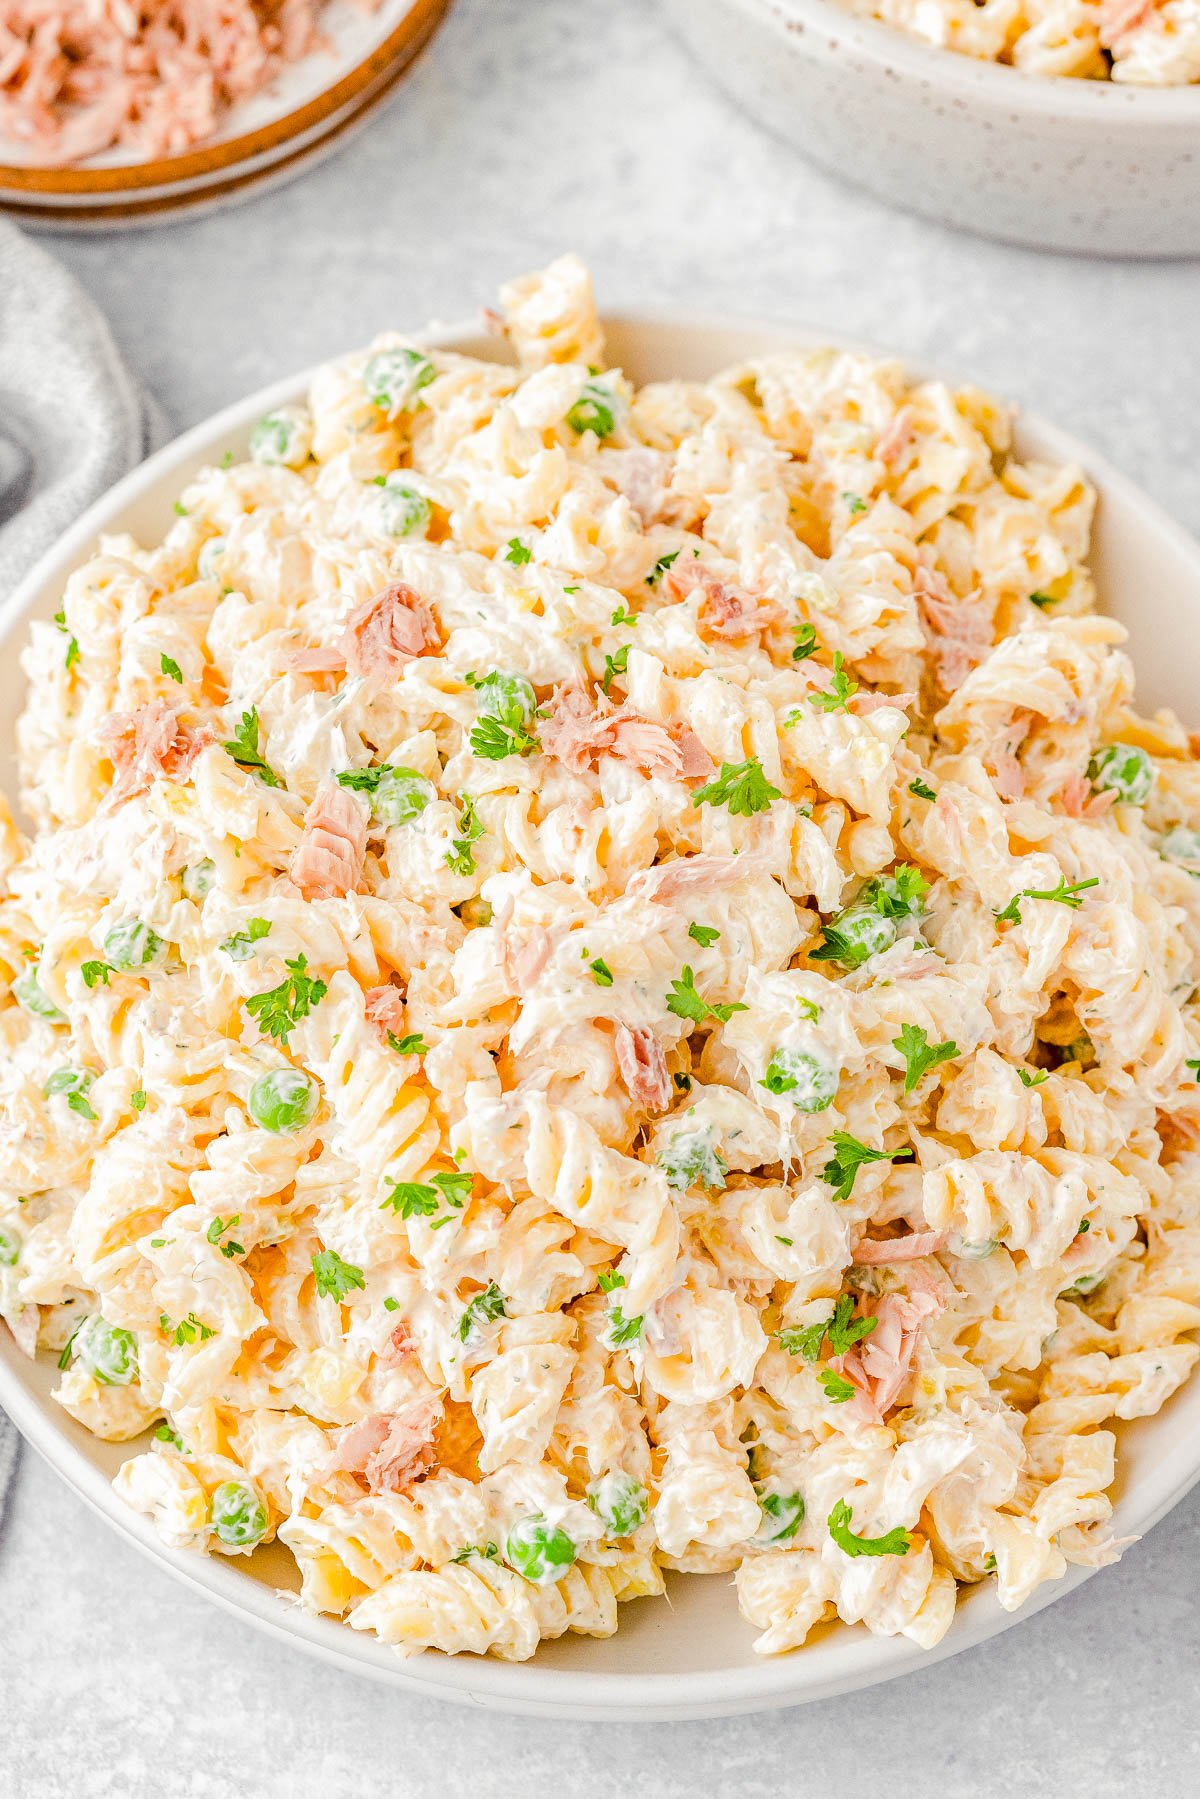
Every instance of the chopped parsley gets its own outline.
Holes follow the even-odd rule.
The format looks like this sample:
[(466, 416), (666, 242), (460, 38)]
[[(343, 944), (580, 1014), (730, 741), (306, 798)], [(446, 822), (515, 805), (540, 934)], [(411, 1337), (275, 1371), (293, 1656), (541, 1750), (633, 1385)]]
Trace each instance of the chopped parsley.
[(658, 558), (645, 579), (647, 585), (653, 587), (658, 585), (664, 575), (672, 566), (681, 553), (679, 549)]
[(622, 602), (611, 616), (611, 626), (616, 627), (625, 625), (635, 629), (639, 621), (640, 614), (629, 611)]
[(365, 1279), (362, 1269), (345, 1261), (334, 1250), (323, 1250), (312, 1255), (312, 1265), (318, 1295), (341, 1302), (352, 1289), (365, 1289)]
[(1057, 887), (1052, 890), (1025, 889), (1014, 895), (1005, 908), (995, 913), (997, 922), (1007, 922), (1019, 925), (1022, 921), (1019, 902), (1025, 899), (1036, 899), (1061, 903), (1077, 910), (1083, 903), (1080, 894), (1099, 885), (1099, 877), (1094, 877), (1078, 883), (1067, 884), (1064, 877), (1060, 877)]
[(608, 1332), (609, 1342), (612, 1347), (623, 1347), (640, 1339), (643, 1323), (642, 1315), (626, 1318), (619, 1306), (611, 1306), (608, 1315)]
[(225, 742), (221, 745), (238, 766), (256, 773), (267, 787), (277, 788), (284, 785), (262, 756), (259, 746), (260, 722), (256, 707), (243, 713), (233, 739)]
[(69, 1109), (89, 1122), (96, 1122), (98, 1117), (87, 1096), (95, 1077), (88, 1071), (63, 1066), (51, 1074), (44, 1084), (43, 1093), (46, 1098), (59, 1093), (64, 1096)]
[(81, 966), (81, 974), (86, 986), (90, 990), (94, 989), (98, 984), (108, 985), (111, 976), (115, 971), (110, 964), (100, 960), (85, 960)]
[(155, 1439), (165, 1443), (174, 1448), (181, 1453), (185, 1453), (183, 1439), (165, 1423), (157, 1427), (154, 1433)]
[(707, 1130), (676, 1133), (657, 1157), (657, 1165), (666, 1175), (669, 1185), (679, 1192), (698, 1184), (712, 1191), (724, 1190), (728, 1165), (715, 1147)]
[(390, 764), (379, 764), (343, 770), (336, 774), (335, 779), (340, 786), (350, 790), (374, 793), (385, 776), (395, 772)]
[(626, 644), (621, 646), (614, 654), (606, 654), (604, 671), (601, 681), (601, 688), (605, 695), (609, 694), (614, 678), (626, 674), (630, 646)]
[(1055, 603), (1055, 596), (1036, 590), (1029, 595), (1029, 601), (1041, 610)]
[(469, 684), (486, 696), (479, 715), (469, 734), (469, 742), (472, 753), (483, 759), (499, 760), (513, 754), (525, 756), (540, 748), (539, 738), (527, 728), (536, 704), (531, 687), (522, 678), (493, 671), (484, 678), (469, 678)]
[(223, 1243), (221, 1238), (240, 1224), (240, 1214), (235, 1214), (224, 1220), (218, 1215), (213, 1218), (206, 1232), (206, 1238), (209, 1243), (220, 1248), (222, 1256), (232, 1260), (235, 1256), (247, 1254), (243, 1245), (234, 1241)]
[(601, 958), (596, 958), (587, 964), (597, 985), (603, 987), (612, 987), (614, 979), (613, 975), (606, 962)]
[[(471, 1196), (474, 1175), (462, 1170), (436, 1173), (428, 1182), (400, 1182), (395, 1184), (391, 1192), (381, 1203), (380, 1209), (391, 1209), (405, 1219), (417, 1217), (435, 1218), (443, 1201), (454, 1211), (460, 1210)], [(433, 1228), (439, 1228), (450, 1220), (451, 1213), (447, 1212)]]
[(69, 671), (73, 665), (80, 657), (80, 651), (77, 639), (70, 632), (66, 622), (65, 609), (61, 606), (54, 616), (53, 621), (61, 632), (68, 636), (68, 643), (64, 660), (65, 668)]
[(260, 917), (252, 917), (248, 922), (246, 930), (233, 933), (218, 946), (235, 961), (243, 961), (249, 959), (253, 953), (253, 945), (267, 936), (271, 928), (270, 922)]
[(477, 817), (473, 800), (464, 793), (459, 796), (463, 808), (458, 821), (459, 837), (452, 840), (451, 848), (446, 854), (445, 860), (452, 872), (461, 877), (467, 877), (476, 871), (476, 865), (471, 846), (484, 835), (485, 827)]
[(517, 538), (513, 537), (508, 542), (503, 560), (511, 564), (519, 566), (532, 562), (532, 551)]
[(931, 788), (921, 779), (917, 777), (908, 786), (908, 792), (916, 797), (929, 801), (935, 801), (937, 797), (936, 791)]
[(795, 646), (791, 653), (791, 659), (795, 662), (801, 662), (814, 654), (819, 647), (816, 630), (812, 623), (806, 623), (794, 628)]
[(485, 1559), (495, 1560), (499, 1559), (499, 1548), (495, 1542), (490, 1540), (482, 1547), (472, 1544), (466, 1545), (449, 1558), (452, 1565), (466, 1563), (472, 1556), (479, 1556)]
[(868, 510), (867, 503), (862, 497), (850, 492), (842, 492), (841, 497), (851, 515), (856, 516), (864, 513)]
[(189, 510), (180, 500), (176, 500), (173, 504), (173, 509), (176, 515), (180, 517), (185, 517), (189, 516)]
[(325, 995), (327, 988), (325, 981), (307, 976), (307, 957), (302, 952), (294, 959), (285, 959), (288, 976), (277, 986), (245, 1000), (246, 1009), (264, 1033), (286, 1044), (291, 1029), (309, 1014)]
[(834, 1403), (842, 1403), (848, 1401), (854, 1397), (856, 1389), (850, 1381), (831, 1368), (822, 1368), (818, 1374), (818, 1379), (827, 1398)]
[(131, 1093), (130, 1100), (131, 1106), (135, 1112), (139, 1112), (143, 1111), (147, 1103), (147, 1093), (142, 1089), (136, 1089)]
[(878, 1320), (874, 1317), (854, 1316), (854, 1299), (847, 1293), (838, 1298), (832, 1316), (808, 1326), (785, 1328), (779, 1332), (780, 1346), (790, 1355), (801, 1355), (807, 1363), (819, 1361), (824, 1340), (828, 1336), (833, 1354), (843, 1356), (855, 1343), (875, 1330)]
[(190, 1311), (178, 1324), (173, 1325), (167, 1314), (160, 1314), (159, 1323), (161, 1328), (172, 1340), (176, 1346), (181, 1347), (209, 1340), (215, 1335), (215, 1330), (202, 1322), (194, 1312)]
[(769, 782), (758, 759), (752, 756), (740, 764), (722, 763), (719, 773), (712, 780), (696, 790), (692, 796), (693, 808), (705, 803), (712, 805), (725, 805), (732, 816), (748, 816), (767, 811), (773, 801), (781, 797), (780, 791)]
[(614, 1290), (626, 1286), (625, 1278), (618, 1270), (606, 1269), (598, 1273), (597, 1282), (600, 1291), (606, 1294)]
[(710, 1015), (721, 1023), (727, 1022), (734, 1012), (748, 1009), (745, 1004), (738, 1002), (732, 1003), (710, 1004), (701, 997), (695, 987), (693, 969), (685, 964), (679, 977), (671, 983), (671, 990), (666, 1002), (668, 1011), (673, 1015), (699, 1024), (705, 1022)]
[(423, 1055), (428, 1053), (429, 1046), (421, 1033), (409, 1033), (402, 1037), (398, 1037), (389, 1030), (385, 1035), (389, 1046), (398, 1055)]
[[(858, 691), (859, 684), (845, 672), (841, 651), (834, 654), (832, 677), (827, 688), (816, 691), (809, 696), (810, 705), (827, 713), (847, 709), (850, 698)], [(784, 724), (794, 723), (799, 714), (793, 713)]]
[(160, 656), (160, 668), (162, 673), (181, 685), (184, 679), (179, 663), (163, 652)]
[(911, 1092), (925, 1073), (944, 1062), (955, 1059), (959, 1053), (955, 1042), (950, 1040), (937, 1044), (929, 1044), (925, 1028), (910, 1024), (903, 1024), (898, 1037), (892, 1040), (893, 1045), (906, 1060), (904, 1092)]
[[(1042, 1069), (1035, 1072), (1022, 1067), (1017, 1069), (1018, 1075), (1024, 1087), (1030, 1089), (1040, 1085), (1048, 1078), (1048, 1070)], [(1195, 1065), (1200, 1069), (1200, 1061)], [(1200, 1079), (1200, 1073), (1196, 1078)]]
[(912, 1160), (915, 1154), (910, 1146), (891, 1152), (872, 1150), (846, 1131), (835, 1131), (831, 1138), (835, 1153), (822, 1170), (822, 1178), (834, 1186), (833, 1199), (838, 1202), (846, 1201), (851, 1195), (859, 1168), (870, 1163)]
[(694, 922), (689, 925), (687, 936), (701, 947), (708, 948), (720, 938), (721, 934), (718, 929)]
[(507, 1316), (505, 1296), (495, 1282), (489, 1282), (487, 1287), (471, 1299), (460, 1318), (458, 1329), (459, 1338), (465, 1344), (473, 1337), (481, 1326)]
[(858, 1535), (852, 1529), (853, 1515), (850, 1507), (844, 1499), (837, 1501), (828, 1517), (827, 1525), (831, 1538), (846, 1555), (853, 1558), (863, 1556), (906, 1555), (911, 1545), (911, 1538), (905, 1529), (898, 1527), (880, 1537), (872, 1538)]

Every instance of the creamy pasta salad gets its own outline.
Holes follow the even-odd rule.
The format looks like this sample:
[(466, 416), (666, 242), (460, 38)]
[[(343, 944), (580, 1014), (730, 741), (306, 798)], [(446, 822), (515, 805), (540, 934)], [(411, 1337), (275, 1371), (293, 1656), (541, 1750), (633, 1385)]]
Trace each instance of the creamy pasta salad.
[(1174, 86), (1200, 82), (1200, 0), (977, 0), (845, 0), (854, 11), (898, 27), (935, 46), (961, 52), (978, 59), (1007, 63), (1032, 74), (1100, 79), (1147, 86)]
[(788, 1651), (831, 1617), (932, 1646), (950, 1625), (960, 1584), (990, 1581), (1007, 1609), (1073, 1564), (1112, 1560), (1113, 1421), (1155, 1413), (1193, 1369), (1200, 1309), (1199, 763), (1174, 717), (1137, 715), (1120, 626), (1095, 614), (1086, 559), (1093, 495), (1080, 471), (1017, 461), (1007, 411), (980, 391), (908, 381), (900, 365), (834, 351), (763, 356), (705, 382), (633, 384), (607, 361), (586, 269), (571, 256), (508, 287), (492, 320), (517, 362), (475, 360), (391, 336), (318, 374), (305, 401), (263, 418), (248, 449), (191, 480), (159, 545), (114, 536), (67, 581), (57, 618), (32, 624), (20, 742), (29, 837), (4, 816), (0, 913), (0, 1308), (22, 1349), (58, 1357), (60, 1404), (99, 1437), (136, 1444), (115, 1486), (171, 1545), (237, 1557), (277, 1537), (297, 1561), (304, 1604), (398, 1647), (529, 1657), (543, 1636), (614, 1631), (618, 1601), (662, 1592), (664, 1569), (730, 1573), (761, 1652)]

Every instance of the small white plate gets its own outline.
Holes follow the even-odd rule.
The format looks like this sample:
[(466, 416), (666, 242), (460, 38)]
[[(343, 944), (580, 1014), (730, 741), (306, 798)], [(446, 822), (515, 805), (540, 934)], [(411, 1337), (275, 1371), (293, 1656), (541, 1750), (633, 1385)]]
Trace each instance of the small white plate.
[[(618, 1635), (605, 1640), (568, 1636), (541, 1646), (533, 1660), (522, 1664), (429, 1652), (405, 1661), (378, 1641), (327, 1618), (308, 1617), (278, 1591), (298, 1586), (292, 1559), (277, 1545), (238, 1561), (168, 1550), (143, 1518), (123, 1507), (110, 1488), (111, 1475), (135, 1446), (102, 1444), (49, 1399), (58, 1375), (50, 1355), (30, 1364), (0, 1329), (0, 1401), (22, 1432), (84, 1499), (154, 1559), (237, 1614), (346, 1668), (446, 1700), (550, 1717), (676, 1719), (771, 1709), (857, 1689), (926, 1666), (1010, 1627), (1080, 1585), (1089, 1571), (1073, 1568), (1061, 1582), (1044, 1584), (1021, 1612), (1003, 1613), (988, 1582), (964, 1591), (951, 1629), (935, 1651), (838, 1625), (820, 1629), (805, 1648), (780, 1657), (760, 1658), (752, 1652), (753, 1629), (739, 1617), (729, 1578), (690, 1576), (670, 1580), (671, 1604), (652, 1598), (621, 1607)], [(1100, 494), (1091, 561), (1103, 608), (1127, 625), (1144, 707), (1172, 705), (1187, 719), (1196, 710), (1195, 668), (1200, 622), (1200, 547), (1140, 490), (1074, 439), (1028, 414), (1015, 431), (1018, 455), (1083, 466)], [(17, 656), (29, 616), (52, 617), (67, 574), (92, 551), (100, 531), (128, 531), (147, 544), (166, 534), (178, 492), (201, 466), (246, 449), (250, 427), (266, 411), (304, 395), (309, 376), (294, 376), (224, 411), (159, 452), (98, 502), (41, 562), (0, 613), (0, 785), (15, 792), (14, 723), (25, 696)], [(832, 332), (658, 311), (605, 318), (611, 360), (638, 382), (667, 378), (701, 379), (757, 353), (834, 343), (883, 354)], [(1191, 1380), (1157, 1416), (1120, 1427), (1114, 1527), (1118, 1536), (1142, 1535), (1200, 1479), (1200, 1380)], [(494, 360), (504, 359), (504, 347), (469, 324), (430, 330), (424, 341)], [(958, 386), (962, 376), (913, 367), (916, 376), (940, 372)]]

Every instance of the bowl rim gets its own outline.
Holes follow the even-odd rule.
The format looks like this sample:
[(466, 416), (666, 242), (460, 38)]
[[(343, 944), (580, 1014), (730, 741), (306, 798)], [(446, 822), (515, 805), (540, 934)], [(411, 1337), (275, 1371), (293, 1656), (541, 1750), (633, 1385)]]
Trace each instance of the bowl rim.
[(897, 74), (947, 95), (1011, 112), (1021, 110), (1120, 130), (1123, 121), (1168, 130), (1178, 127), (1200, 132), (1200, 83), (1160, 87), (1037, 73), (934, 45), (886, 22), (857, 14), (839, 0), (731, 0), (734, 5), (760, 13), (769, 27), (789, 36), (812, 30), (834, 47), (844, 45), (888, 75)]
[[(560, 1719), (663, 1721), (765, 1711), (827, 1698), (923, 1670), (1026, 1620), (1080, 1587), (1096, 1570), (1075, 1565), (1058, 1581), (1044, 1582), (1017, 1612), (1004, 1613), (990, 1589), (975, 1588), (942, 1641), (930, 1651), (899, 1637), (882, 1638), (839, 1627), (822, 1645), (819, 1665), (799, 1651), (714, 1670), (630, 1674), (463, 1655), (424, 1654), (405, 1660), (377, 1639), (356, 1634), (335, 1618), (309, 1616), (284, 1595), (243, 1574), (231, 1560), (167, 1547), (149, 1521), (124, 1506), (88, 1446), (95, 1441), (27, 1377), (33, 1365), (17, 1349), (8, 1332), (0, 1332), (0, 1404), (33, 1447), (84, 1501), (144, 1554), (242, 1620), (342, 1668), (447, 1702)], [(167, 478), (246, 442), (250, 427), (264, 412), (303, 395), (321, 363), (281, 379), (217, 411), (154, 453), (101, 496), (36, 564), (0, 606), (0, 647), (125, 511)], [(913, 378), (963, 383), (963, 376), (821, 325), (664, 305), (603, 309), (600, 321), (608, 332), (628, 339), (668, 332), (697, 337), (710, 333), (742, 337), (761, 345), (761, 353), (829, 346), (902, 362)], [(1142, 489), (1073, 436), (1022, 407), (1020, 417), (1042, 454), (1083, 466), (1099, 490), (1134, 506), (1192, 569), (1200, 596), (1200, 544)], [(1122, 1532), (1144, 1534), (1200, 1480), (1200, 1442), (1177, 1430), (1156, 1447), (1155, 1461), (1131, 1492), (1118, 1492), (1115, 1516)], [(415, 342), (468, 354), (485, 354), (497, 345), (475, 321), (431, 325), (410, 334)]]

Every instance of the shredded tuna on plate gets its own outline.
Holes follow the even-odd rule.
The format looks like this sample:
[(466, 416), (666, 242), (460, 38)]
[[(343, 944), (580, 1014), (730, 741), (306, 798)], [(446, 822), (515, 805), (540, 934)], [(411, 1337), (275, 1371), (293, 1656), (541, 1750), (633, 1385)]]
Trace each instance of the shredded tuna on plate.
[[(149, 158), (180, 153), (218, 132), (225, 110), (265, 89), (283, 67), (329, 45), (317, 26), (325, 0), (123, 0), (94, 0), (74, 5), (55, 0), (0, 0), (0, 132), (42, 163), (56, 166), (80, 161), (116, 146)], [(380, 0), (353, 0), (360, 11), (375, 12)]]

